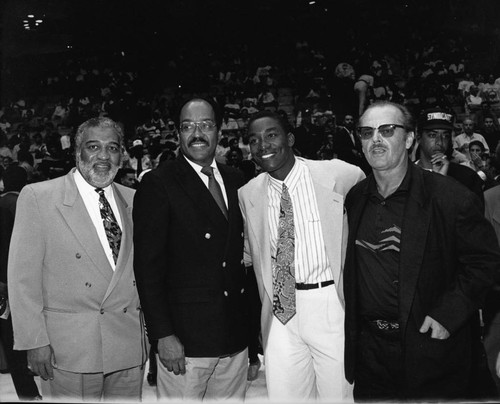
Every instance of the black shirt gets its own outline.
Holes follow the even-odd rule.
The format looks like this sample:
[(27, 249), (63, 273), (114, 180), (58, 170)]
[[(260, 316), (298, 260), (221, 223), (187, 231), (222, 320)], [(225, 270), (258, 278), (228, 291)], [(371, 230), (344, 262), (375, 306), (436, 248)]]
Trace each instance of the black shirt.
[(409, 194), (409, 187), (411, 179), (411, 170), (407, 170), (405, 177), (397, 190), (386, 198), (381, 197), (377, 189), (375, 178), (371, 177), (367, 190), (369, 197), (361, 219), (356, 238), (356, 253), (359, 305), (359, 314), (369, 319), (380, 319), (394, 321), (398, 320), (398, 292), (401, 231), (406, 202)]

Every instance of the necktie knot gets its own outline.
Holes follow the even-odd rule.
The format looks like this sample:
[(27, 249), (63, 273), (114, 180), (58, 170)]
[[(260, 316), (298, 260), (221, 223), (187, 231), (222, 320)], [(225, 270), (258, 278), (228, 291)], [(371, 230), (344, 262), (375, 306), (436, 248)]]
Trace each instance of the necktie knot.
[(203, 168), (202, 166), (201, 172), (209, 177), (212, 177), (213, 175), (213, 167), (209, 166), (204, 166)]
[(95, 192), (99, 194), (100, 196), (104, 196), (104, 189), (102, 188), (95, 188)]

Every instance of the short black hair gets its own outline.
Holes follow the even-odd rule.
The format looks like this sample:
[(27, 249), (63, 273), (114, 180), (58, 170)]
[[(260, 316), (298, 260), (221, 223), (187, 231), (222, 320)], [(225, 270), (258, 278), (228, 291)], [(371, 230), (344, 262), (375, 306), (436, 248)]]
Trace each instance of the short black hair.
[(280, 126), (284, 131), (284, 132), (288, 134), (291, 130), (290, 124), (289, 124), (288, 120), (285, 120), (283, 116), (275, 112), (267, 110), (263, 110), (253, 114), (249, 120), (247, 127), (250, 128), (250, 127), (253, 123), (255, 121), (262, 118), (269, 118), (273, 119), (278, 122)]
[(202, 101), (208, 103), (212, 108), (214, 112), (215, 120), (218, 131), (221, 127), (223, 118), (220, 106), (215, 100), (208, 98), (202, 97), (193, 97), (185, 100), (180, 106), (177, 113), (177, 127), (180, 127), (180, 117), (182, 109), (189, 103), (195, 101)]

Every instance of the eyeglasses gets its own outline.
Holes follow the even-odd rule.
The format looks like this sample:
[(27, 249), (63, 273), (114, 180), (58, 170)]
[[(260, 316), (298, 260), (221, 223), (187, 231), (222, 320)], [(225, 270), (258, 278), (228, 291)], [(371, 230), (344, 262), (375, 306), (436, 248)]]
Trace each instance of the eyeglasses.
[(371, 139), (375, 131), (378, 131), (383, 138), (388, 138), (393, 136), (396, 128), (406, 128), (402, 125), (394, 124), (383, 124), (377, 128), (365, 126), (357, 127), (357, 133), (360, 139), (365, 140)]
[(211, 132), (216, 128), (216, 124), (213, 121), (209, 120), (203, 120), (205, 121), (195, 122), (185, 122), (181, 123), (180, 128), (180, 132), (184, 134), (191, 134), (195, 132), (197, 126), (201, 131), (201, 132), (206, 134)]

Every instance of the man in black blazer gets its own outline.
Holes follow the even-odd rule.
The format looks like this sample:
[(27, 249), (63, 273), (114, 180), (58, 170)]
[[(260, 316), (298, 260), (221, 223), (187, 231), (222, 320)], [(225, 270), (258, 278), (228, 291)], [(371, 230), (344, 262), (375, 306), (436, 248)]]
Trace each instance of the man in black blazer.
[(133, 214), (134, 222), (135, 274), (149, 338), (158, 349), (158, 372), (157, 389), (160, 398), (191, 399), (243, 399), (246, 385), (247, 367), (248, 302), (245, 268), (243, 264), (243, 221), (238, 205), (237, 189), (245, 182), (237, 170), (215, 162), (214, 157), (220, 134), (221, 118), (216, 104), (210, 100), (196, 98), (185, 103), (180, 110), (180, 154), (176, 160), (164, 162), (160, 167), (144, 176), (136, 193)]
[(477, 196), (458, 183), (438, 174), (424, 170), (409, 161), (408, 150), (414, 141), (414, 128), (411, 116), (404, 106), (387, 102), (372, 104), (361, 117), (357, 130), (367, 160), (373, 169), (373, 174), (352, 188), (346, 199), (350, 230), (344, 277), (346, 308), (346, 338), (345, 359), (347, 380), (354, 383), (354, 398), (358, 401), (371, 400), (375, 401), (433, 399), (442, 400), (467, 398), (470, 391), (471, 371), (473, 367), (472, 343), (473, 317), (500, 270), (500, 252), (493, 229), (483, 216)]

